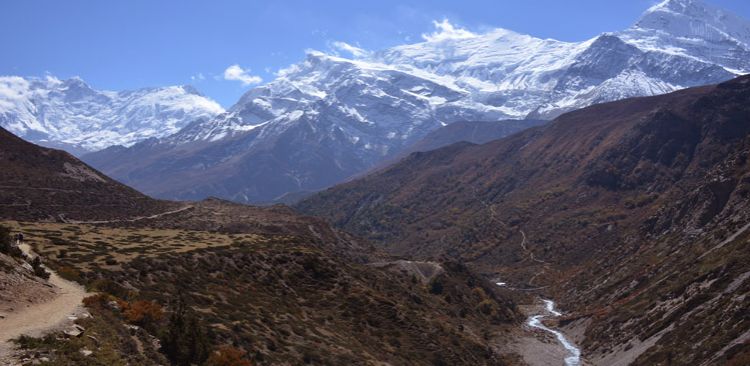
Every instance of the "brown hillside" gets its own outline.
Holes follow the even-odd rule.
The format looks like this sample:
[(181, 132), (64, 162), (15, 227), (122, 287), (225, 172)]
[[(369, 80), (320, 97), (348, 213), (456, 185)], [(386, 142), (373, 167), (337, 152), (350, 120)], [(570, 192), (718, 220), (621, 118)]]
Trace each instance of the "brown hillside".
[(76, 219), (109, 219), (150, 215), (173, 208), (174, 204), (154, 200), (109, 178), (88, 166), (66, 152), (42, 147), (26, 142), (0, 127), (0, 218), (11, 219)]
[[(721, 362), (747, 354), (749, 345), (741, 338), (750, 328), (748, 301), (741, 301), (748, 292), (748, 243), (744, 225), (750, 221), (750, 162), (750, 77), (742, 77), (719, 85), (695, 88), (661, 96), (631, 99), (593, 106), (561, 116), (546, 126), (527, 130), (507, 138), (479, 146), (456, 145), (428, 153), (418, 153), (377, 174), (327, 190), (297, 205), (300, 210), (325, 217), (343, 228), (378, 241), (390, 252), (429, 259), (446, 254), (471, 262), (489, 274), (499, 273), (519, 286), (557, 285), (545, 291), (561, 299), (568, 309), (578, 311), (587, 334), (583, 342), (587, 356), (603, 365), (629, 352), (636, 364), (700, 364), (699, 360)], [(713, 329), (710, 334), (695, 329)]]

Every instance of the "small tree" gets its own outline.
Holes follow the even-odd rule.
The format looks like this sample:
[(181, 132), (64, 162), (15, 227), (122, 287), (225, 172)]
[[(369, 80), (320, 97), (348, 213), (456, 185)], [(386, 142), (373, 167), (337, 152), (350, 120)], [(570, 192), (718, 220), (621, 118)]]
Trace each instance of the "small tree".
[(162, 337), (163, 351), (166, 355), (175, 365), (182, 366), (188, 366), (192, 364), (202, 364), (209, 357), (209, 345), (208, 338), (196, 315), (187, 307), (182, 297), (183, 296), (179, 296), (173, 311), (169, 318), (167, 328)]
[(246, 351), (230, 346), (221, 346), (215, 350), (208, 359), (205, 366), (253, 366), (248, 360), (242, 358), (246, 355)]

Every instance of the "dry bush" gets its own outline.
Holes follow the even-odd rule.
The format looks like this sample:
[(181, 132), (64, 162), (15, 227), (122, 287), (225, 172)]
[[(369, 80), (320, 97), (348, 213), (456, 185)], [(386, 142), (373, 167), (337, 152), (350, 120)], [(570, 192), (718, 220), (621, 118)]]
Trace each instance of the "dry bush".
[(78, 283), (82, 282), (81, 274), (79, 270), (73, 267), (69, 266), (60, 266), (57, 270), (58, 275), (62, 278), (74, 282), (78, 282)]
[(106, 305), (111, 299), (110, 295), (98, 293), (100, 294), (95, 294), (87, 297), (82, 300), (83, 304), (89, 308), (102, 307)]
[(241, 349), (230, 346), (220, 346), (213, 352), (206, 362), (205, 366), (251, 366), (251, 362), (243, 358), (247, 352)]
[(131, 323), (142, 326), (146, 326), (151, 325), (160, 321), (163, 319), (164, 315), (163, 309), (158, 303), (150, 301), (140, 300), (132, 303), (126, 308), (123, 308), (123, 314), (126, 320)]

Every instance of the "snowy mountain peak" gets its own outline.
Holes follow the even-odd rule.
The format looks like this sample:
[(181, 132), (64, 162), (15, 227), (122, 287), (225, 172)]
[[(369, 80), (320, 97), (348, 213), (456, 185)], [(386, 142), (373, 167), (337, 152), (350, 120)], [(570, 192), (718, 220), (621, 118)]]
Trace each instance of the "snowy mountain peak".
[(17, 135), (39, 144), (64, 149), (77, 154), (105, 148), (112, 145), (128, 146), (145, 139), (165, 137), (178, 131), (189, 123), (198, 119), (210, 119), (225, 111), (219, 104), (203, 96), (191, 86), (176, 86), (140, 89), (120, 92), (95, 90), (79, 77), (61, 80), (49, 75), (43, 78), (26, 78), (15, 76), (1, 76), (0, 81), (0, 125)]
[(645, 29), (649, 29), (666, 32), (674, 36), (712, 41), (734, 41), (742, 44), (746, 49), (750, 44), (750, 22), (725, 10), (710, 5), (698, 0), (666, 0), (648, 9), (634, 27)]
[(660, 11), (668, 11), (680, 13), (684, 13), (685, 12), (692, 7), (704, 7), (705, 5), (702, 1), (698, 0), (665, 0), (648, 9), (645, 13)]
[(193, 86), (188, 84), (184, 85), (181, 86), (181, 87), (185, 92), (185, 93), (189, 94), (203, 97), (204, 95)]
[[(422, 41), (373, 52), (342, 43), (334, 46), (352, 58), (310, 50), (304, 60), (278, 72), (275, 80), (247, 91), (227, 113), (191, 124), (170, 137), (135, 145), (125, 151), (104, 151), (96, 159), (102, 169), (150, 193), (171, 198), (201, 198), (211, 195), (247, 202), (266, 202), (286, 193), (320, 189), (370, 168), (398, 153), (433, 130), (457, 122), (531, 118), (550, 119), (571, 110), (599, 103), (637, 96), (661, 94), (687, 87), (722, 82), (750, 68), (750, 52), (742, 41), (746, 21), (696, 1), (668, 0), (648, 10), (638, 24), (624, 31), (602, 34), (580, 43), (538, 38), (500, 28), (481, 33), (466, 30), (445, 20), (434, 23), (435, 31), (423, 35)], [(135, 168), (122, 169), (112, 161), (123, 161), (127, 165), (136, 160)], [(165, 184), (162, 177), (170, 177), (173, 183)]]

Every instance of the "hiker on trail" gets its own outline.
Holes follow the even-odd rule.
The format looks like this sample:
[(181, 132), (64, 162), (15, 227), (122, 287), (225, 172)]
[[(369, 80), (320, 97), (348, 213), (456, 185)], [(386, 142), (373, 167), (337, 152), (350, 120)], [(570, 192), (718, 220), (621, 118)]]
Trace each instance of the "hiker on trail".
[(16, 245), (18, 246), (23, 243), (24, 237), (22, 233), (18, 233), (16, 236)]

